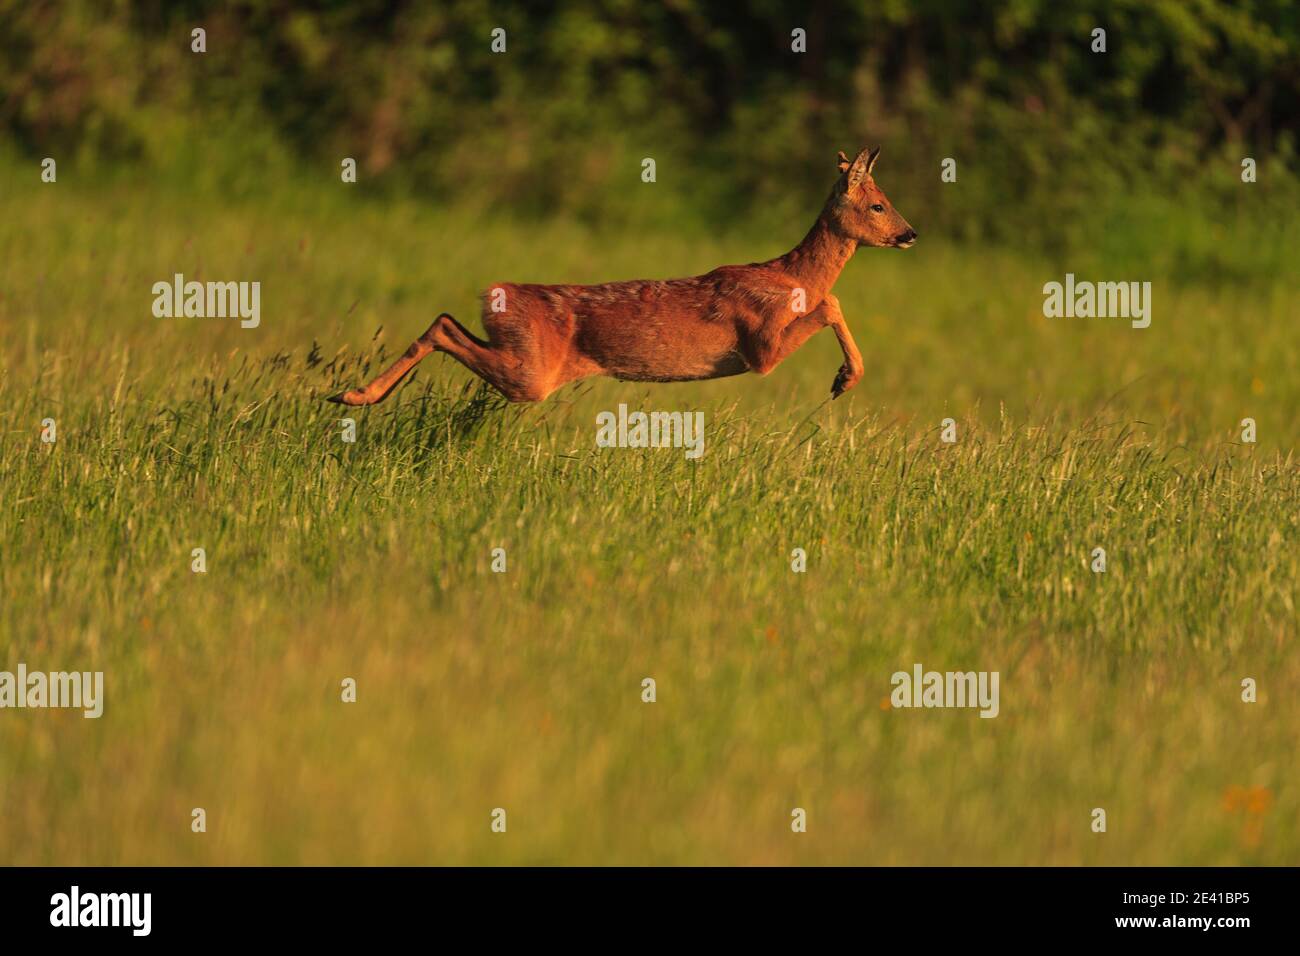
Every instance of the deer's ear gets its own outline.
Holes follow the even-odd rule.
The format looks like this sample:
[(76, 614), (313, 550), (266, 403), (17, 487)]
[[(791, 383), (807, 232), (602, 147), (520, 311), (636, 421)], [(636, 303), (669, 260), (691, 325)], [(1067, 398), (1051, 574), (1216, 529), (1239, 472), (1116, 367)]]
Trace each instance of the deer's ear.
[(879, 147), (869, 153), (867, 164), (867, 176), (871, 175), (877, 160), (880, 154), (881, 150)]
[(838, 169), (840, 173), (843, 173), (851, 167), (852, 163), (842, 150), (838, 152)]
[(849, 190), (859, 186), (869, 177), (880, 152), (879, 147), (874, 151), (868, 148), (864, 148), (848, 168), (846, 185)]

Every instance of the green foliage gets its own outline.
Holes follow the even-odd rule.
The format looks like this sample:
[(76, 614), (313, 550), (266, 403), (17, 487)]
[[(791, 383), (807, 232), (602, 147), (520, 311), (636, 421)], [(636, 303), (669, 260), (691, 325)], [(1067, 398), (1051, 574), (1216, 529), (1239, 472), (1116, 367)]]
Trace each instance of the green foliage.
[[(884, 143), (881, 179), (923, 234), (1037, 246), (1051, 253), (1087, 249), (1107, 226), (1113, 196), (1158, 195), (1185, 205), (1237, 178), (1243, 154), (1260, 160), (1277, 209), (1300, 211), (1294, 148), (1300, 125), (1300, 18), (1290, 0), (1237, 3), (1173, 0), (831, 3), (807, 9), (778, 3), (689, 0), (668, 5), (612, 0), (551, 9), (519, 0), (497, 3), (324, 3), (289, 6), (272, 0), (127, 4), (2, 2), (0, 12), (0, 124), (25, 153), (142, 162), (156, 169), (208, 170), (224, 187), (242, 191), (267, 162), (327, 173), (346, 155), (356, 157), (371, 188), (488, 205), (530, 218), (566, 212), (592, 225), (692, 224), (713, 229), (731, 219), (785, 222), (824, 197), (836, 149)], [(960, 188), (942, 189), (937, 162), (947, 155), (958, 159)], [(655, 157), (660, 177), (653, 191), (639, 190), (640, 159)], [(190, 53), (189, 32), (196, 25), (208, 30), (208, 54)], [(493, 54), (489, 36), (498, 27), (507, 30), (507, 53)], [(807, 30), (808, 53), (791, 53), (791, 30)], [(1091, 30), (1107, 29), (1108, 52), (1091, 52)]]

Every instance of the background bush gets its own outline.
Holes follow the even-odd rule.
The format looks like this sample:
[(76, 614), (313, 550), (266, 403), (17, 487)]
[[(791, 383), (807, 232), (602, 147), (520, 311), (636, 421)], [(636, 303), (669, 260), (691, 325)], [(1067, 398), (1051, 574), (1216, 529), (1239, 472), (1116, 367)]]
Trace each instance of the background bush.
[[(807, 217), (827, 189), (835, 149), (884, 144), (881, 180), (922, 234), (1037, 248), (1051, 255), (1092, 251), (1129, 256), (1168, 251), (1170, 271), (1215, 271), (1219, 278), (1275, 268), (1268, 225), (1250, 221), (1251, 255), (1235, 262), (1221, 231), (1235, 224), (1241, 157), (1255, 157), (1269, 208), (1296, 212), (1296, 136), (1300, 118), (1300, 14), (1288, 0), (1234, 3), (1188, 0), (817, 3), (604, 0), (552, 9), (528, 2), (369, 2), (294, 4), (267, 0), (116, 3), (1, 1), (0, 126), (23, 155), (71, 155), (89, 166), (140, 166), (194, 186), (196, 171), (218, 190), (256, 193), (278, 168), (335, 171), (342, 156), (355, 156), (370, 189), (492, 207), (522, 218), (566, 214), (600, 227), (718, 228), (738, 218), (773, 225)], [(653, 193), (634, 188), (643, 156), (656, 158), (659, 180)], [(957, 158), (961, 190), (943, 190), (937, 162)], [(192, 54), (188, 34), (195, 25), (207, 29), (208, 54)], [(492, 54), (489, 35), (496, 26), (508, 31), (507, 54)], [(1108, 53), (1091, 53), (1091, 30), (1106, 28)], [(791, 30), (807, 30), (807, 54), (791, 53)]]

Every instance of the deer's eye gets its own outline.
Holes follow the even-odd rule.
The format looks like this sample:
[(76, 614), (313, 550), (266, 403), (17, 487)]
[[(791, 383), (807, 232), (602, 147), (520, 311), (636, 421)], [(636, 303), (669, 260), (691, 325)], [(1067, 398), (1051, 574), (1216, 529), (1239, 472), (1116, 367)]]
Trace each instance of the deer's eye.
[(884, 212), (884, 205), (877, 203), (870, 205), (870, 210), (876, 213), (880, 213)]

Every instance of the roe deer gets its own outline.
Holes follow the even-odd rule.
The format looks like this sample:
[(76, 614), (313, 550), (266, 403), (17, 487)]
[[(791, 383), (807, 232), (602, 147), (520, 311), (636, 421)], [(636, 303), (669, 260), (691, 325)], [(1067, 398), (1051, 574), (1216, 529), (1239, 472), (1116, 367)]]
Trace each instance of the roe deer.
[(872, 180), (872, 172), (880, 150), (863, 149), (851, 163), (842, 151), (838, 157), (839, 177), (817, 221), (800, 244), (778, 259), (741, 266), (724, 266), (702, 276), (670, 280), (635, 280), (596, 285), (499, 284), (485, 293), (482, 319), (489, 341), (482, 341), (445, 312), (386, 370), (365, 387), (335, 395), (329, 400), (354, 407), (381, 402), (422, 359), (435, 350), (445, 352), (500, 391), (510, 402), (541, 401), (562, 385), (596, 374), (629, 381), (679, 381), (717, 378), (753, 371), (764, 376), (819, 329), (832, 327), (845, 357), (831, 388), (833, 398), (854, 386), (864, 374), (862, 358), (831, 288), (858, 246), (909, 248), (918, 236)]

